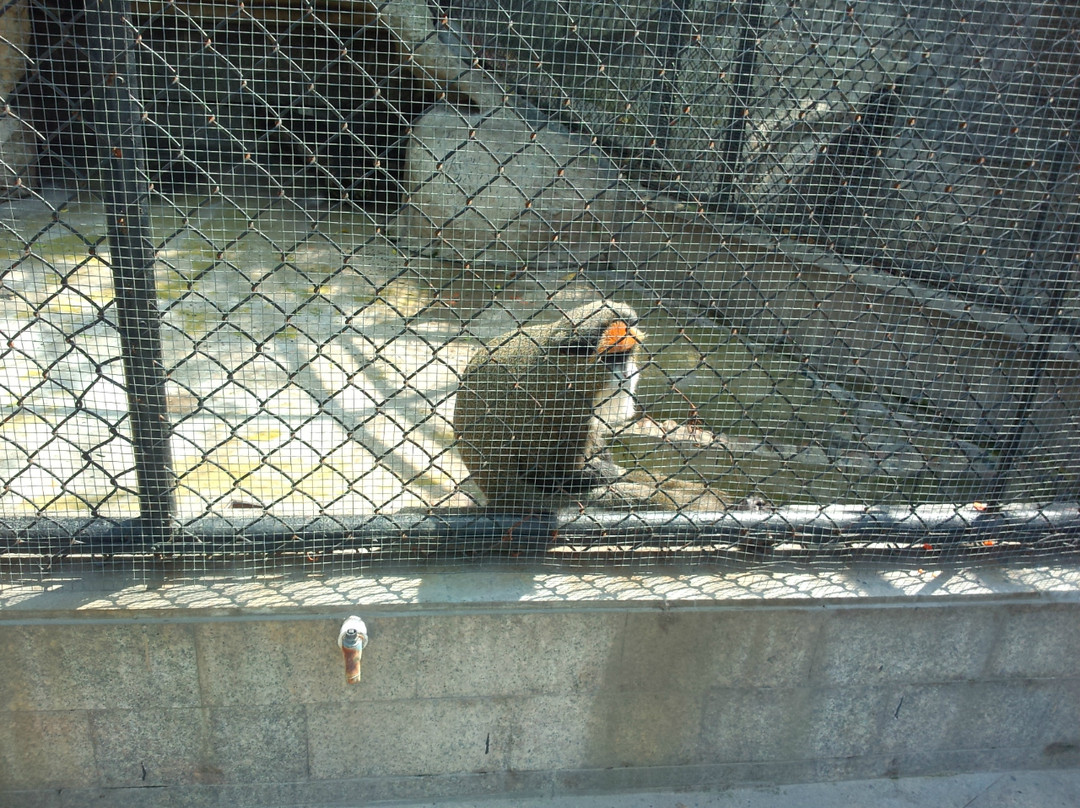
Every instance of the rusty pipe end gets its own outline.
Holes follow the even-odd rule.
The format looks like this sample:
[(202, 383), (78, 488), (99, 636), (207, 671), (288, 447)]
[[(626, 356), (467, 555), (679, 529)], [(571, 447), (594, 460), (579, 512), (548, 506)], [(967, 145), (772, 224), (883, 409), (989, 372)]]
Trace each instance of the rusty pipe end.
[(361, 681), (361, 661), (362, 651), (355, 649), (347, 648), (343, 648), (343, 652), (345, 664), (346, 684), (354, 684)]
[(361, 681), (361, 659), (363, 650), (369, 640), (366, 626), (362, 619), (356, 616), (350, 616), (342, 624), (338, 637), (338, 644), (341, 648), (344, 656), (346, 680), (347, 684), (354, 684)]

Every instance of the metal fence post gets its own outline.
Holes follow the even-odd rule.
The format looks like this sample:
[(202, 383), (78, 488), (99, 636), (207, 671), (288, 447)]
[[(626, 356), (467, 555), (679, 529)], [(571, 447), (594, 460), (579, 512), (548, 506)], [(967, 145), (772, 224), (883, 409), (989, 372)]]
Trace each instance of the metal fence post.
[(682, 53), (685, 47), (690, 27), (685, 8), (685, 0), (662, 0), (659, 9), (660, 42), (658, 54), (661, 66), (657, 76), (657, 90), (653, 99), (651, 129), (655, 142), (654, 151), (663, 160), (668, 149), (672, 123), (677, 116), (681, 105), (677, 96), (678, 92), (677, 81)]
[[(1020, 390), (1012, 423), (999, 442), (997, 467), (984, 499), (995, 508), (1003, 505), (1011, 474), (1025, 450), (1024, 440), (1049, 357), (1051, 341), (1060, 328), (1058, 318), (1070, 284), (1077, 271), (1077, 247), (1080, 242), (1080, 222), (1073, 220), (1047, 232), (1051, 215), (1051, 203), (1048, 196), (1041, 205), (1030, 239), (1031, 257), (1027, 271), (1032, 271), (1034, 262), (1038, 262), (1047, 274), (1044, 283), (1046, 304), (1042, 311), (1034, 314), (1030, 319), (1039, 326), (1031, 341), (1030, 373)], [(1061, 141), (1054, 147), (1049, 158), (1049, 185), (1053, 187), (1063, 182), (1076, 148), (1067, 141)]]
[(762, 21), (763, 0), (747, 0), (739, 15), (740, 29), (738, 46), (733, 65), (732, 95), (727, 126), (721, 145), (721, 156), (724, 173), (723, 178), (708, 206), (709, 210), (718, 211), (738, 209), (736, 184), (738, 180), (746, 131), (749, 120), (747, 116), (753, 94), (758, 50), (758, 39)]
[(112, 266), (117, 323), (121, 344), (139, 496), (141, 537), (144, 544), (157, 544), (170, 539), (174, 512), (174, 488), (160, 331), (160, 321), (154, 272), (155, 257), (147, 205), (148, 184), (144, 164), (141, 108), (139, 103), (134, 29), (128, 0), (87, 0), (86, 17), (92, 68), (93, 122), (101, 154), (102, 195), (105, 203), (110, 261)]

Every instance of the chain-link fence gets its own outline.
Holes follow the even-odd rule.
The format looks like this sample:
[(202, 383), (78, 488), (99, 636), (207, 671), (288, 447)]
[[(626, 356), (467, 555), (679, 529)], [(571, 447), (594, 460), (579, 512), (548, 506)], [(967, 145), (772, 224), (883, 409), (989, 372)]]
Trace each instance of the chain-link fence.
[(351, 569), (371, 563), (530, 557), (563, 562), (730, 561), (1041, 556), (1074, 551), (1080, 536), (1080, 299), (1077, 294), (1080, 145), (1080, 12), (1067, 0), (890, 3), (825, 0), (424, 0), (205, 2), (5, 0), (0, 8), (0, 301), (0, 580), (25, 583), (89, 569)]

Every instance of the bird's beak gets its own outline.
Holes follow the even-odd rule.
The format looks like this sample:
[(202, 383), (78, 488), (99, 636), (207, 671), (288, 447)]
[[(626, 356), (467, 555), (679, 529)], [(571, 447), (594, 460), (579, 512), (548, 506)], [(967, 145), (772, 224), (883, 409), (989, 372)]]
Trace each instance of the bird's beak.
[(366, 626), (362, 619), (356, 616), (351, 616), (342, 623), (338, 638), (338, 643), (343, 652), (345, 665), (346, 681), (350, 685), (361, 681), (361, 660), (363, 649), (368, 640), (368, 636)]

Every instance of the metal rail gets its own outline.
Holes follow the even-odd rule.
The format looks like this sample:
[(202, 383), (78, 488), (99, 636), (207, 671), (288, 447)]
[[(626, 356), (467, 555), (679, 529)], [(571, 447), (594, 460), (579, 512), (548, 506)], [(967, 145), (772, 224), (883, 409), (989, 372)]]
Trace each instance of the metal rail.
[[(1073, 506), (1040, 509), (1034, 506), (1014, 506), (993, 512), (970, 506), (870, 507), (835, 505), (826, 507), (792, 506), (774, 510), (681, 513), (604, 511), (542, 516), (464, 509), (358, 517), (279, 518), (265, 515), (245, 519), (201, 518), (177, 528), (169, 553), (202, 557), (265, 554), (301, 554), (313, 559), (335, 554), (363, 564), (385, 561), (401, 563), (450, 558), (505, 557), (513, 558), (641, 556), (775, 560), (840, 557), (914, 558), (927, 561), (963, 557), (997, 557), (1074, 551), (1080, 547), (1080, 510)], [(64, 556), (160, 555), (160, 549), (136, 520), (121, 522), (87, 519), (17, 520), (0, 523), (0, 554)]]
[(135, 54), (136, 31), (129, 21), (131, 4), (123, 0), (88, 0), (86, 14), (94, 98), (93, 125), (101, 152), (102, 194), (106, 210), (109, 257), (113, 275), (117, 326), (121, 342), (140, 510), (139, 532), (154, 544), (166, 543), (172, 534), (174, 485), (160, 333), (160, 318), (154, 272), (155, 257), (147, 205), (149, 186), (145, 170)]

